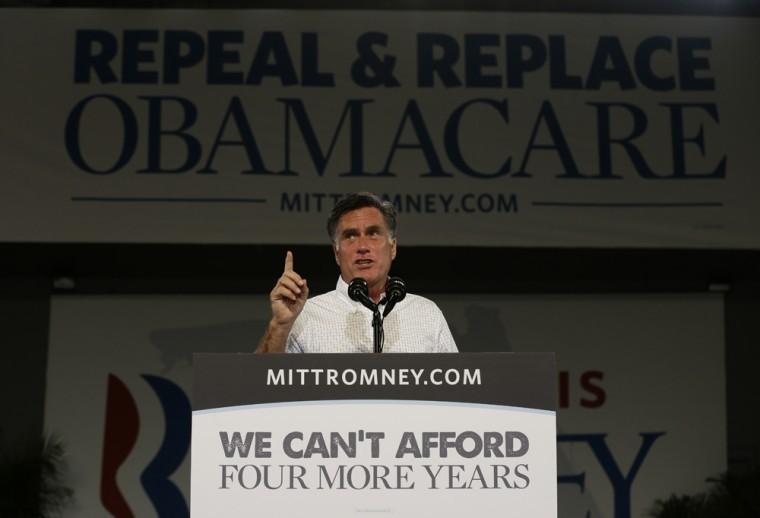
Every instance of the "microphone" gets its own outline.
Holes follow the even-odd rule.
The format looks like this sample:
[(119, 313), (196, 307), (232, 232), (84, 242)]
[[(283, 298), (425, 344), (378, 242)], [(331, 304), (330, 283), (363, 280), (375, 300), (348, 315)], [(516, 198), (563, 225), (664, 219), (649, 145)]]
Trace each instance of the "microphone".
[(407, 293), (405, 283), (400, 277), (389, 277), (386, 283), (385, 292), (387, 302), (386, 303), (383, 314), (384, 319), (391, 311), (397, 303), (404, 299)]
[(368, 293), (369, 289), (366, 280), (356, 277), (348, 284), (348, 294), (351, 299), (359, 302), (373, 312), (377, 311), (377, 307), (369, 297)]

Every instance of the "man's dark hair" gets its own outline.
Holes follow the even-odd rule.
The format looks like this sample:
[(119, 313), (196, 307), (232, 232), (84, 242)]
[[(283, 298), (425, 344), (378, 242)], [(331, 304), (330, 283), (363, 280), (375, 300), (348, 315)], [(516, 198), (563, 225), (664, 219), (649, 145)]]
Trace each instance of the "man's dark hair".
[(342, 199), (335, 205), (327, 222), (327, 229), (331, 242), (335, 243), (336, 237), (335, 233), (339, 220), (345, 213), (362, 208), (369, 207), (373, 207), (379, 210), (383, 216), (390, 233), (391, 238), (395, 240), (397, 224), (397, 214), (394, 206), (391, 202), (382, 199), (378, 196), (369, 192), (361, 192), (351, 194)]

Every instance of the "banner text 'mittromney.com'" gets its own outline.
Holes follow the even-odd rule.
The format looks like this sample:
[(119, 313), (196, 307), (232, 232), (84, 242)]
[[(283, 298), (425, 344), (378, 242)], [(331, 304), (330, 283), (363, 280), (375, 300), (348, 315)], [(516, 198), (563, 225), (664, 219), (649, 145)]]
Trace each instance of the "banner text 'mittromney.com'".
[(438, 368), (432, 369), (396, 368), (361, 369), (304, 368), (287, 368), (283, 369), (267, 369), (267, 386), (286, 386), (303, 385), (351, 386), (355, 385), (366, 386), (403, 386), (410, 385), (414, 386), (429, 385), (482, 385), (481, 369), (457, 369), (453, 368), (445, 369)]

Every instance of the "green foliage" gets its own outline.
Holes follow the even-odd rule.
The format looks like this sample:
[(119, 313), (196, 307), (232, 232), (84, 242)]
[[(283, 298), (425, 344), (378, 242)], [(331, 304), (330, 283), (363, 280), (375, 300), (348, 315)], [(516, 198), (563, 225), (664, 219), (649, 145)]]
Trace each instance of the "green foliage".
[(711, 486), (707, 492), (691, 496), (681, 495), (673, 495), (666, 500), (658, 500), (649, 514), (652, 518), (756, 518), (760, 517), (760, 469), (755, 467), (745, 472), (726, 474), (715, 480), (710, 480)]
[(25, 446), (4, 452), (0, 456), (0, 515), (4, 518), (49, 518), (60, 515), (63, 508), (72, 498), (72, 490), (65, 486), (62, 481), (64, 468), (64, 448), (60, 441), (51, 437), (28, 442)]

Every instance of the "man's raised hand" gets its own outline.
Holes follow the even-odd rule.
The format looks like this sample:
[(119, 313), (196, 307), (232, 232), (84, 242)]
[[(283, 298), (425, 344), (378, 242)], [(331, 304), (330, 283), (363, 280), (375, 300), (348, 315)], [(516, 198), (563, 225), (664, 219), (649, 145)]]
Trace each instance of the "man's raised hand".
[(270, 353), (283, 352), (286, 347), (287, 338), (294, 322), (302, 310), (308, 296), (308, 284), (293, 268), (293, 252), (287, 251), (285, 259), (284, 270), (270, 294), (270, 299), (272, 316), (264, 336), (260, 340), (256, 350), (257, 353)]
[(285, 259), (284, 268), (283, 272), (270, 294), (270, 298), (272, 315), (272, 324), (285, 327), (290, 328), (295, 320), (302, 310), (308, 295), (308, 286), (306, 280), (301, 277), (293, 268), (293, 255), (291, 251), (287, 251)]

